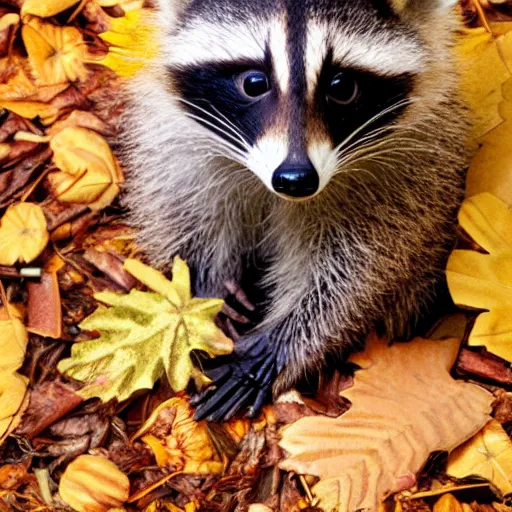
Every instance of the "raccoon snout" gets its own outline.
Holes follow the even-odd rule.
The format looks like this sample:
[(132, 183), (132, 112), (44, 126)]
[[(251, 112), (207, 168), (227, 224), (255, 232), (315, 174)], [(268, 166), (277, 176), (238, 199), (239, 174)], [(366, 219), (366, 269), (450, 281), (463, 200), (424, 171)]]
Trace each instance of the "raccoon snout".
[(277, 193), (294, 198), (306, 198), (312, 196), (317, 193), (320, 185), (319, 175), (311, 163), (297, 165), (284, 162), (274, 173), (272, 179), (272, 186)]

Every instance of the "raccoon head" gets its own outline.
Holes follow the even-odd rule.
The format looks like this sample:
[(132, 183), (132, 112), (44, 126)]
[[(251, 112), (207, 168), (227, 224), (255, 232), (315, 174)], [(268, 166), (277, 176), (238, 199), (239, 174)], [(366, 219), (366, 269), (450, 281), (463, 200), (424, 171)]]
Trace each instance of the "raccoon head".
[(335, 175), (358, 167), (358, 153), (416, 116), (425, 118), (452, 85), (449, 76), (453, 74), (447, 40), (452, 30), (450, 10), (457, 0), (251, 0), (159, 0), (160, 17), (165, 35), (163, 58), (167, 91), (175, 98), (183, 112), (203, 129), (222, 153), (258, 176), (268, 189), (286, 199), (303, 200), (316, 196), (330, 183)]

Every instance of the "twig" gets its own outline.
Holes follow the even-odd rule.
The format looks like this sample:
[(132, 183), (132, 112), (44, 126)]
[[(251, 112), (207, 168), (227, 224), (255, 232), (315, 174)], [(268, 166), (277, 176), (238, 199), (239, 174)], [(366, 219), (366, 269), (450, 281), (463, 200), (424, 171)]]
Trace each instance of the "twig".
[(47, 211), (48, 223), (48, 231), (52, 232), (63, 225), (74, 220), (89, 211), (89, 207), (86, 205), (76, 204), (67, 208), (63, 211), (55, 215)]
[(303, 475), (299, 475), (299, 480), (306, 494), (307, 498), (307, 500), (312, 507), (316, 507), (319, 501), (318, 498), (315, 498), (308, 483)]
[(480, 0), (472, 0), (479, 17), (486, 31), (493, 36), (494, 35), (491, 27), (487, 19), (487, 17), (483, 8), (480, 2)]
[(8, 301), (6, 291), (3, 284), (1, 280), (0, 281), (0, 297), (2, 301), (3, 307), (5, 308), (8, 318), (11, 319), (11, 315), (8, 306)]
[(477, 352), (467, 349), (462, 349), (457, 366), (456, 371), (466, 376), (470, 376), (474, 379), (478, 379), (499, 384), (506, 387), (512, 386), (512, 370), (505, 360), (487, 352)]

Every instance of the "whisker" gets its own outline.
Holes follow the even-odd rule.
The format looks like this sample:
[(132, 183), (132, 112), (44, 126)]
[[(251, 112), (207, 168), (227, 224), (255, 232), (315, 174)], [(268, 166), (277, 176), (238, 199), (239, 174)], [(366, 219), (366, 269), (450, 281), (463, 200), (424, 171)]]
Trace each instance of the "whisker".
[(231, 143), (225, 140), (216, 133), (209, 133), (209, 138), (216, 141), (220, 145), (234, 154), (239, 158), (245, 160), (245, 155), (241, 149), (232, 143), (240, 144), (239, 143), (236, 138), (235, 138), (227, 132), (225, 132), (210, 122), (192, 114), (187, 113), (187, 117), (195, 120), (205, 124), (223, 133), (226, 137), (232, 141)]
[(366, 128), (373, 123), (380, 119), (384, 116), (396, 110), (413, 102), (413, 99), (409, 98), (400, 101), (384, 109), (364, 123), (360, 127), (355, 130), (347, 137), (335, 148), (335, 152), (338, 152), (342, 149), (360, 133)]
[[(224, 115), (225, 120), (222, 119), (196, 104), (182, 98), (179, 98), (179, 102), (180, 101), (185, 104), (190, 106), (207, 115), (211, 118), (227, 128), (235, 135), (241, 144), (244, 148), (248, 148), (249, 146), (246, 140), (243, 135), (237, 127), (228, 119)], [(198, 116), (195, 120), (204, 121), (203, 119)], [(212, 123), (211, 126), (216, 127)], [(217, 112), (219, 110), (215, 109)]]

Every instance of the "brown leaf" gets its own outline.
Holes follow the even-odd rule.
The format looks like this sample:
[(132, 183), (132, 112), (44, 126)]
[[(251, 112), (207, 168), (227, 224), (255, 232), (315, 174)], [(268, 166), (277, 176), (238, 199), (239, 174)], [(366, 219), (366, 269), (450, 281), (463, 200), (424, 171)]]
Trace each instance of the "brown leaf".
[(87, 249), (84, 254), (84, 259), (106, 274), (110, 279), (125, 291), (127, 292), (136, 287), (138, 281), (122, 267), (124, 263), (122, 259), (111, 253), (103, 251), (99, 251), (92, 249)]
[(28, 479), (28, 474), (26, 469), (24, 465), (18, 464), (6, 464), (0, 468), (0, 489), (7, 490), (13, 489), (17, 489), (21, 485)]
[(66, 384), (59, 380), (54, 381), (47, 381), (41, 384), (37, 385), (31, 394), (29, 406), (22, 420), (21, 424), (16, 431), (17, 435), (32, 439), (48, 427), (78, 407), (84, 400), (76, 394), (77, 386), (73, 386)]
[(57, 271), (53, 272), (43, 272), (40, 282), (30, 281), (27, 285), (28, 297), (27, 318), (28, 316), (27, 328), (31, 333), (46, 337), (57, 339), (61, 338), (62, 334), (62, 313), (59, 286), (57, 276)]
[(79, 110), (75, 110), (63, 120), (58, 121), (48, 128), (47, 133), (48, 135), (53, 136), (60, 132), (65, 128), (78, 127), (89, 129), (97, 132), (104, 136), (111, 135), (111, 131), (105, 123), (92, 113), (90, 112)]
[(14, 37), (15, 37), (20, 25), (20, 18), (18, 14), (14, 13), (9, 13), (4, 15), (0, 19), (0, 58), (8, 55), (11, 49)]
[(433, 451), (450, 451), (480, 430), (488, 421), (492, 397), (488, 392), (474, 385), (453, 380), (449, 372), (456, 358), (460, 342), (455, 339), (443, 341), (431, 341), (418, 339), (406, 344), (398, 344), (388, 347), (386, 341), (371, 339), (364, 354), (354, 356), (351, 360), (364, 368), (356, 372), (354, 386), (341, 394), (352, 403), (351, 409), (340, 418), (312, 417), (302, 419), (284, 429), (280, 445), (289, 455), (280, 467), (287, 470), (317, 476), (322, 479), (313, 490), (321, 500), (320, 506), (329, 510), (344, 511), (366, 508), (375, 509), (385, 495), (404, 488), (404, 483), (420, 470)]
[(508, 386), (512, 385), (512, 369), (507, 361), (488, 352), (484, 351), (475, 351), (463, 349), (458, 360), (456, 370), (458, 374), (464, 377), (469, 377), (474, 379), (488, 381), (498, 383), (502, 385)]
[(0, 172), (0, 208), (8, 206), (21, 195), (22, 190), (33, 176), (44, 164), (50, 158), (52, 153), (50, 149), (46, 149), (41, 152), (33, 155), (29, 157), (12, 169), (4, 172)]
[(11, 167), (27, 159), (32, 155), (40, 152), (41, 146), (40, 144), (34, 142), (24, 141), (15, 141), (13, 142), (8, 142), (0, 143), (0, 164), (5, 168)]
[(110, 29), (110, 18), (100, 6), (95, 2), (88, 2), (82, 11), (82, 15), (87, 21), (87, 29), (91, 30), (99, 34), (105, 32)]
[(512, 393), (508, 393), (503, 390), (498, 390), (495, 392), (496, 400), (494, 407), (494, 419), (503, 425), (512, 422)]
[(0, 126), (0, 143), (5, 141), (16, 133), (20, 131), (30, 131), (31, 127), (27, 121), (23, 118), (11, 112), (3, 121)]

